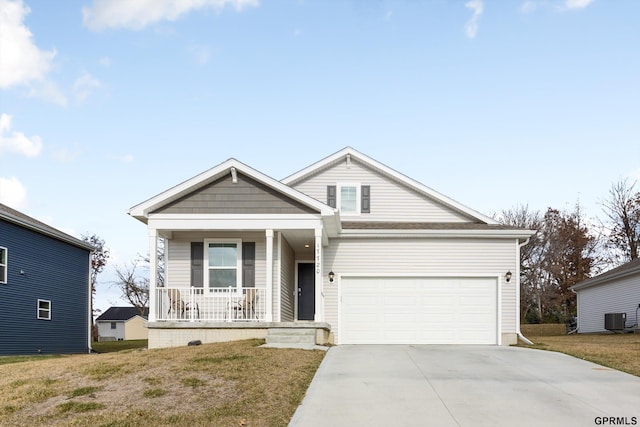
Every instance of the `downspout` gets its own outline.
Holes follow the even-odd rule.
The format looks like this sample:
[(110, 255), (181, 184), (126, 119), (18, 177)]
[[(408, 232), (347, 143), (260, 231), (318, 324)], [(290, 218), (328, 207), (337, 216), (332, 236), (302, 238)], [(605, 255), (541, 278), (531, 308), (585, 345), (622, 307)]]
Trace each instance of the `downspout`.
[(534, 343), (524, 336), (521, 331), (520, 324), (520, 249), (524, 246), (529, 243), (531, 237), (529, 236), (523, 243), (519, 243), (517, 247), (517, 251), (516, 270), (516, 274), (518, 286), (516, 290), (517, 294), (516, 319), (517, 331), (517, 337), (529, 345), (533, 345)]

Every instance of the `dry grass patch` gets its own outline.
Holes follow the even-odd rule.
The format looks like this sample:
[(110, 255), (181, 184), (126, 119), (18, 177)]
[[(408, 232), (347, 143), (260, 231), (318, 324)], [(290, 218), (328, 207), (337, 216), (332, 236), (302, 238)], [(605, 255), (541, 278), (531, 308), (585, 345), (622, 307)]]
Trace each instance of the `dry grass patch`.
[(305, 393), (314, 374), (324, 356), (324, 352), (287, 349), (259, 348), (260, 340), (245, 341), (155, 350), (139, 350), (114, 353), (69, 356), (55, 359), (34, 360), (17, 364), (0, 365), (0, 425), (25, 426), (41, 425), (56, 426), (68, 425), (113, 427), (158, 426), (208, 426), (212, 425), (247, 426), (286, 426)]
[(551, 336), (526, 336), (536, 344), (527, 347), (560, 352), (635, 375), (640, 377), (640, 334), (573, 334), (575, 335)]

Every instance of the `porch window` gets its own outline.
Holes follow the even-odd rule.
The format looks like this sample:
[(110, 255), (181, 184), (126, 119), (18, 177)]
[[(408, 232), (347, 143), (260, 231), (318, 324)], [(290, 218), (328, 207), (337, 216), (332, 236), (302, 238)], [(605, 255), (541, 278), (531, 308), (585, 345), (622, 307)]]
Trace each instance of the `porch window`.
[(240, 255), (241, 241), (205, 241), (205, 245), (207, 249), (205, 256), (205, 264), (207, 269), (205, 276), (208, 288), (226, 288), (230, 286), (237, 287), (241, 287), (241, 259)]

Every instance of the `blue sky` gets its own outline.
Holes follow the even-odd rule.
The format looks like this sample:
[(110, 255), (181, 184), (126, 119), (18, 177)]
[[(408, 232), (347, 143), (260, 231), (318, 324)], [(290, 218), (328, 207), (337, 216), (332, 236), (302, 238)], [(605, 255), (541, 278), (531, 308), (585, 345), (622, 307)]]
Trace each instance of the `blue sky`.
[(615, 180), (640, 177), (640, 0), (459, 0), (389, 1), (378, 0), (330, 1), (274, 0), (67, 0), (63, 2), (0, 0), (0, 201), (74, 235), (97, 233), (112, 251), (111, 267), (102, 275), (96, 305), (103, 309), (118, 301), (118, 290), (107, 285), (113, 278), (112, 268), (148, 251), (145, 226), (125, 214), (130, 207), (233, 156), (278, 180), (348, 145), (486, 215), (524, 203), (543, 212), (548, 206), (570, 210), (578, 199), (588, 217), (603, 217), (600, 204)]

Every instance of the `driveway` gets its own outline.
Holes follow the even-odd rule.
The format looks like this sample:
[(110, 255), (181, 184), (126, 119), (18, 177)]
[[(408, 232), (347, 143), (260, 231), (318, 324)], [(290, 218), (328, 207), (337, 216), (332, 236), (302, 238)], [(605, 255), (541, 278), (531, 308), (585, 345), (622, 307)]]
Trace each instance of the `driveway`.
[(289, 425), (302, 427), (327, 426), (544, 426), (640, 425), (640, 378), (559, 353), (513, 347), (483, 346), (404, 346), (333, 346), (329, 351), (316, 374), (304, 400)]

